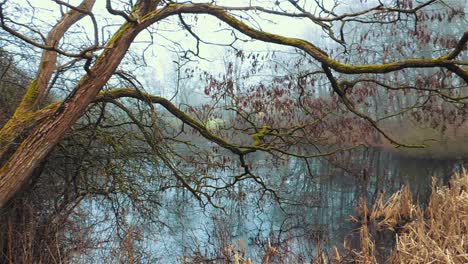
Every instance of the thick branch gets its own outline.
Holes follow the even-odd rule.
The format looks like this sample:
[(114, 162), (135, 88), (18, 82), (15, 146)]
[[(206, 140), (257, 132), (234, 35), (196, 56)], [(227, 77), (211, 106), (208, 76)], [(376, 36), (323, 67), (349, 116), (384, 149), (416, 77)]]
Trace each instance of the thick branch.
[[(83, 77), (74, 90), (63, 103), (62, 102), (55, 112), (34, 128), (30, 135), (24, 140), (16, 151), (0, 169), (0, 207), (3, 207), (23, 185), (28, 179), (33, 171), (63, 137), (80, 116), (84, 113), (88, 106), (95, 98), (99, 91), (107, 82), (127, 52), (129, 47), (139, 32), (143, 29), (134, 23), (127, 23), (122, 26), (111, 40), (107, 43), (106, 48), (96, 61), (94, 66), (89, 71), (90, 74)], [(0, 134), (3, 137), (3, 128)]]
[(124, 97), (128, 97), (148, 101), (152, 103), (159, 104), (165, 108), (172, 114), (186, 124), (198, 131), (202, 136), (211, 141), (214, 142), (224, 148), (228, 149), (236, 154), (246, 154), (255, 150), (241, 148), (240, 146), (233, 144), (218, 136), (212, 133), (200, 122), (194, 119), (179, 109), (171, 102), (165, 98), (148, 94), (142, 94), (142, 93), (132, 89), (116, 89), (114, 90), (108, 91), (100, 93), (96, 100), (97, 101), (110, 101)]
[[(178, 14), (188, 13), (195, 14), (209, 14), (218, 18), (234, 28), (254, 39), (298, 48), (306, 52), (319, 62), (336, 71), (342, 73), (351, 74), (374, 73), (387, 73), (409, 68), (424, 68), (441, 67), (446, 68), (461, 77), (464, 81), (468, 83), (468, 72), (463, 69), (454, 71), (452, 58), (454, 54), (451, 53), (448, 55), (432, 59), (427, 59), (411, 58), (394, 62), (381, 64), (351, 65), (342, 63), (333, 59), (323, 50), (306, 40), (286, 37), (266, 32), (253, 28), (230, 14), (221, 7), (210, 4), (170, 4), (163, 9), (162, 14), (158, 11), (151, 12), (143, 18), (142, 23), (148, 26), (160, 19), (161, 15), (166, 17)], [(465, 45), (468, 39), (464, 36), (457, 46), (456, 50), (461, 46)]]
[(356, 109), (353, 103), (347, 97), (344, 91), (334, 76), (330, 69), (326, 65), (321, 65), (327, 77), (330, 81), (333, 90), (342, 100), (347, 109), (357, 116), (365, 120), (381, 134), (391, 143), (398, 147), (417, 148), (422, 148), (427, 147), (424, 145), (410, 145), (399, 142), (395, 140), (378, 126), (377, 122), (370, 117)]
[[(79, 6), (65, 14), (59, 22), (52, 28), (47, 37), (44, 46), (53, 47), (54, 49), (47, 49), (43, 50), (38, 72), (35, 79), (31, 82), (22, 100), (13, 115), (3, 127), (0, 131), (0, 161), (4, 160), (4, 155), (7, 150), (14, 140), (20, 134), (26, 129), (34, 125), (36, 116), (34, 112), (40, 105), (43, 101), (47, 92), (49, 82), (56, 67), (57, 57), (58, 53), (54, 50), (67, 31), (73, 25), (85, 16), (85, 14), (90, 12), (96, 0), (84, 0)], [(2, 15), (2, 27), (5, 27)]]
[[(21, 102), (18, 108), (21, 112), (35, 110), (41, 103), (44, 99), (44, 97), (47, 92), (48, 84), (55, 69), (57, 60), (58, 53), (56, 51), (58, 44), (70, 27), (87, 15), (94, 5), (95, 0), (83, 0), (81, 4), (77, 8), (73, 9), (66, 13), (52, 29), (47, 36), (43, 46), (48, 48), (44, 49), (42, 55), (38, 73), (35, 79), (28, 88), (25, 96)], [(15, 33), (19, 34), (6, 26), (3, 20), (3, 13), (2, 16), (2, 27), (9, 32), (17, 36)]]

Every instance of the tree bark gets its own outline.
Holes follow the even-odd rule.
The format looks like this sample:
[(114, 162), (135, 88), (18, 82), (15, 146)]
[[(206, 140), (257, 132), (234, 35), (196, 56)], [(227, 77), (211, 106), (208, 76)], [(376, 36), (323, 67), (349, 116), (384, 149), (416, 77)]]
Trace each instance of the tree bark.
[[(76, 9), (72, 9), (68, 12), (64, 14), (62, 18), (56, 23), (49, 33), (44, 41), (44, 46), (49, 48), (43, 50), (39, 67), (35, 78), (28, 87), (26, 92), (14, 114), (0, 130), (0, 163), (5, 160), (5, 155), (17, 136), (30, 127), (34, 120), (36, 115), (35, 111), (43, 104), (46, 95), (48, 91), (48, 86), (56, 66), (58, 54), (56, 50), (60, 41), (68, 30), (76, 23), (86, 16), (86, 13), (91, 11), (94, 5), (96, 0), (84, 0)], [(23, 36), (4, 25), (1, 25), (5, 30), (13, 35), (17, 35), (28, 42), (35, 43), (34, 41)], [(38, 42), (36, 45), (40, 45)]]
[(83, 77), (80, 81), (72, 94), (61, 104), (55, 112), (35, 127), (31, 134), (24, 140), (20, 146), (0, 170), (0, 208), (6, 205), (10, 199), (14, 196), (27, 181), (33, 171), (39, 164), (50, 152), (53, 148), (65, 135), (71, 127), (83, 113), (112, 75), (119, 64), (125, 55), (130, 45), (141, 29), (136, 23), (126, 23), (119, 30), (106, 46), (105, 50), (96, 61), (95, 65), (90, 69), (89, 74)]

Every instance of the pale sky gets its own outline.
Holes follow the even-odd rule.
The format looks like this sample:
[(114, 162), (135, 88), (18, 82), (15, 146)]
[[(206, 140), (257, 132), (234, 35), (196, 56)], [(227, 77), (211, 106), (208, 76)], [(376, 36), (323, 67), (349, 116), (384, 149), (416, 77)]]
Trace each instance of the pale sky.
[[(168, 85), (173, 81), (175, 65), (173, 61), (177, 59), (174, 53), (168, 52), (168, 48), (172, 49), (177, 46), (165, 39), (167, 37), (185, 47), (191, 47), (195, 51), (195, 39), (183, 30), (172, 32), (176, 27), (167, 21), (177, 22), (177, 18), (173, 17), (161, 22), (154, 26), (157, 30), (152, 36), (155, 44), (146, 50), (145, 57), (149, 67), (137, 75), (143, 75), (148, 79), (155, 80)], [(323, 41), (324, 32), (317, 26), (305, 19), (296, 19), (280, 17), (261, 13), (261, 17), (255, 15), (255, 23), (259, 24), (262, 30), (290, 37), (305, 38), (323, 48), (328, 44)], [(225, 30), (227, 27), (217, 19), (211, 16), (200, 16), (193, 29), (203, 40), (212, 42), (227, 43), (231, 40), (230, 31)], [(37, 0), (29, 2), (42, 9), (37, 9), (36, 13), (20, 16), (26, 23), (31, 21), (32, 17), (36, 18), (33, 24), (41, 24), (40, 29), (45, 27), (47, 22), (53, 24), (60, 17), (58, 5), (51, 0)], [(225, 51), (225, 47), (201, 45), (200, 55), (210, 61), (200, 61), (199, 66), (215, 73), (224, 71), (223, 57)], [(106, 13), (104, 0), (97, 0), (93, 12), (96, 16), (100, 25), (112, 24), (116, 25), (104, 29), (113, 33), (124, 20), (119, 17)], [(256, 41), (242, 44), (242, 49), (248, 51), (261, 51), (286, 48), (271, 44)], [(85, 42), (87, 36), (92, 36), (92, 24), (90, 18), (84, 18), (75, 29), (76, 31), (80, 25), (79, 31), (85, 31), (85, 34), (76, 34), (72, 37), (79, 39), (75, 43)], [(248, 0), (230, 1), (216, 1), (220, 5), (231, 5), (244, 6), (251, 2), (255, 5), (268, 6), (275, 2), (271, 0), (247, 1)], [(147, 47), (151, 36), (146, 32), (142, 32), (136, 42), (132, 47), (133, 51), (142, 50)], [(369, 0), (364, 3), (352, 5), (340, 5), (340, 8), (348, 11), (355, 11), (370, 6), (378, 5), (378, 0)], [(448, 0), (444, 2), (451, 4), (463, 4), (464, 0)], [(186, 22), (193, 24), (192, 16), (184, 16)], [(314, 1), (309, 1), (308, 9), (314, 11)], [(282, 3), (281, 8), (292, 8), (290, 3)], [(14, 2), (27, 7), (25, 0), (13, 1)], [(70, 4), (77, 5), (82, 0), (70, 0)], [(325, 4), (331, 5), (334, 0), (324, 0)], [(115, 9), (119, 1), (113, 1)], [(194, 1), (198, 3), (207, 1)], [(254, 22), (249, 24), (255, 26)], [(468, 7), (465, 2), (465, 9)], [(344, 1), (350, 3), (350, 0)], [(42, 24), (41, 20), (46, 22)], [(41, 31), (45, 33), (46, 29)]]

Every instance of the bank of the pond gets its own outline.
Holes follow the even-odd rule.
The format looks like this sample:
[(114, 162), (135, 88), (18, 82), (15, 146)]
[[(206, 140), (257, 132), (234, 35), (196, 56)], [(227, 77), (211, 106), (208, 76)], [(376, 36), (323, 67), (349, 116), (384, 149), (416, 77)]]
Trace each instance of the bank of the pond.
[[(226, 263), (245, 264), (260, 263), (264, 264), (275, 263), (312, 263), (316, 264), (335, 263), (364, 263), (368, 264), (387, 263), (440, 263), (459, 264), (468, 263), (468, 172), (454, 175), (447, 185), (443, 186), (433, 183), (432, 192), (425, 210), (418, 203), (413, 200), (413, 195), (408, 187), (403, 188), (389, 197), (383, 194), (378, 197), (372, 206), (368, 207), (364, 201), (358, 209), (359, 216), (353, 218), (360, 226), (359, 231), (360, 247), (353, 247), (347, 242), (342, 246), (332, 248), (328, 250), (321, 248), (320, 244), (315, 258), (311, 260), (301, 259), (296, 257), (286, 256), (284, 251), (280, 251), (269, 243), (260, 261), (254, 261), (246, 255), (246, 245), (241, 241), (226, 247), (220, 255), (224, 256), (223, 262), (214, 261), (210, 262), (203, 258), (184, 259), (183, 263)], [(376, 245), (375, 238), (384, 233), (389, 234), (395, 239), (394, 248), (383, 257), (381, 248)]]
[[(406, 187), (395, 193), (385, 202), (382, 194), (370, 209), (363, 205), (360, 209), (361, 215), (360, 219), (361, 226), (360, 230), (361, 248), (357, 250), (349, 250), (345, 253), (340, 252), (329, 262), (340, 263), (349, 261), (360, 263), (447, 263), (459, 264), (468, 263), (468, 173), (455, 174), (446, 186), (438, 186), (434, 182), (428, 205), (424, 210), (418, 204), (413, 201), (410, 189)], [(373, 235), (384, 232), (393, 232), (395, 239), (395, 247), (385, 261), (379, 260), (379, 255), (375, 245)], [(323, 257), (315, 263), (326, 263)]]
[(468, 121), (456, 126), (450, 125), (443, 129), (439, 128), (433, 128), (429, 126), (402, 124), (395, 125), (395, 124), (388, 125), (384, 128), (391, 133), (398, 141), (407, 144), (424, 144), (426, 148), (396, 148), (387, 140), (381, 138), (380, 142), (373, 142), (373, 145), (398, 154), (413, 158), (425, 158), (446, 160), (449, 159), (460, 159), (468, 157)]

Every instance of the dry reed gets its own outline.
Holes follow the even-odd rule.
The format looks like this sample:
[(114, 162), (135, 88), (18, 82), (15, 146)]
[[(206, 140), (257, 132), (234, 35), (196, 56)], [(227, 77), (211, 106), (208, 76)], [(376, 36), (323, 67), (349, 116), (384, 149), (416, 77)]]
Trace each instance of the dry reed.
[(430, 199), (429, 204), (423, 214), (419, 208), (415, 213), (412, 221), (404, 226), (397, 236), (396, 246), (388, 261), (390, 263), (451, 263), (456, 264), (468, 263), (468, 174), (466, 171), (463, 175), (458, 174), (453, 176), (448, 186), (438, 187), (433, 182), (432, 193)]
[[(359, 231), (360, 245), (359, 249), (350, 249), (345, 242), (344, 249), (340, 252), (335, 246), (328, 255), (322, 249), (309, 263), (319, 264), (332, 263), (361, 263), (370, 264), (379, 263), (372, 234), (389, 230), (394, 232), (396, 241), (394, 249), (385, 262), (392, 263), (436, 263), (459, 264), (468, 263), (468, 172), (464, 171), (463, 173), (454, 175), (447, 186), (438, 186), (433, 179), (432, 192), (427, 208), (423, 210), (419, 205), (414, 204), (410, 189), (406, 186), (385, 201), (383, 192), (377, 199), (372, 208), (368, 208), (364, 199), (358, 206), (359, 218), (352, 218), (361, 224)], [(217, 262), (208, 263), (224, 263), (247, 264), (253, 263), (251, 259), (245, 256), (246, 251), (243, 243), (227, 247), (224, 255), (229, 257)], [(269, 244), (260, 263), (264, 264), (275, 263), (284, 263), (276, 258), (280, 253)], [(373, 227), (373, 232), (368, 231)]]
[(455, 174), (447, 186), (437, 186), (434, 179), (432, 186), (432, 193), (427, 207), (424, 211), (420, 206), (413, 203), (412, 196), (409, 188), (405, 187), (391, 196), (385, 203), (383, 193), (379, 196), (370, 211), (369, 217), (367, 217), (367, 206), (363, 202), (358, 209), (362, 226), (360, 230), (361, 248), (353, 251), (353, 262), (362, 263), (378, 263), (373, 252), (373, 241), (368, 229), (369, 224), (376, 227), (377, 232), (388, 230), (395, 232), (396, 245), (386, 263), (438, 263), (457, 264), (468, 263), (468, 173)]

